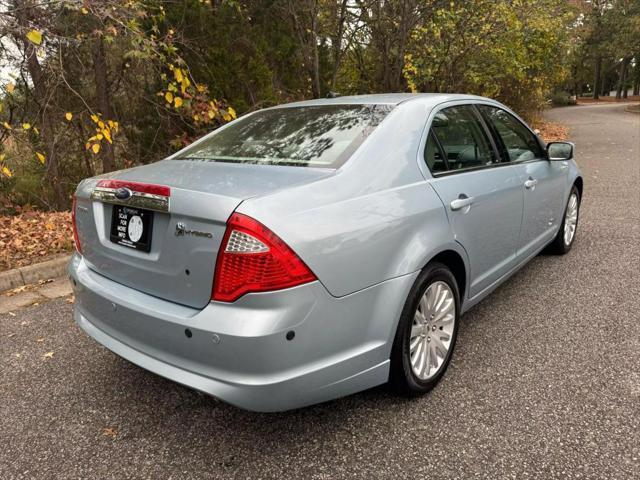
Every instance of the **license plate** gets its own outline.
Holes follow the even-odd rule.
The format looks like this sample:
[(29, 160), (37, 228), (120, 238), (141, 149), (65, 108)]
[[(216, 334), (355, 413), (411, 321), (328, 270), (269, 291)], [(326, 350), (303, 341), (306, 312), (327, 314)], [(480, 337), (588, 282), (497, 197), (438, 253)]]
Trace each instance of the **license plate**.
[(113, 210), (110, 236), (110, 240), (117, 244), (140, 251), (149, 252), (151, 247), (152, 230), (153, 222), (153, 212), (151, 211), (119, 205), (114, 205)]

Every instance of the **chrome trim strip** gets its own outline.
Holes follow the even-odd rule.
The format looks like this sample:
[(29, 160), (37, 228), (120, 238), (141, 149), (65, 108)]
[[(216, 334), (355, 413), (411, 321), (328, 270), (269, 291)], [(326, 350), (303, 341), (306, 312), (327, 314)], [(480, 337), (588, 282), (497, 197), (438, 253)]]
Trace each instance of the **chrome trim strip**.
[(132, 191), (132, 196), (126, 200), (118, 199), (115, 194), (117, 189), (102, 187), (96, 187), (91, 194), (91, 199), (105, 203), (122, 205), (140, 208), (162, 212), (169, 213), (169, 197), (141, 192)]

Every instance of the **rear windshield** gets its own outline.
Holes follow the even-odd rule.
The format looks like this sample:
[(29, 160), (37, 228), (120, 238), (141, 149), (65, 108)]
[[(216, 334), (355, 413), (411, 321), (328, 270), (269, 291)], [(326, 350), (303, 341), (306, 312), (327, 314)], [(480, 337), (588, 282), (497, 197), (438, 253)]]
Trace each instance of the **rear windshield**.
[(392, 107), (387, 105), (327, 105), (323, 106), (291, 107), (263, 110), (240, 119), (201, 142), (185, 149), (175, 158), (182, 159), (242, 163), (337, 168), (348, 158), (388, 113)]

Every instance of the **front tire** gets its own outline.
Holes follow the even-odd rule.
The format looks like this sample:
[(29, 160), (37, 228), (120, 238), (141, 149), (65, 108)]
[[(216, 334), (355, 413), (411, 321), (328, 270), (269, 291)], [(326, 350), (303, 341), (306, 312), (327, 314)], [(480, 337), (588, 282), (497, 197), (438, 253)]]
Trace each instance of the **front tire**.
[(580, 193), (574, 184), (571, 190), (565, 209), (563, 220), (557, 235), (549, 245), (547, 251), (552, 254), (563, 255), (570, 251), (574, 242), (577, 231), (580, 205)]
[(457, 283), (452, 273), (444, 264), (432, 263), (421, 272), (409, 294), (398, 325), (391, 356), (390, 384), (400, 393), (411, 396), (416, 396), (430, 391), (444, 375), (452, 356), (456, 341), (460, 314), (460, 296)]

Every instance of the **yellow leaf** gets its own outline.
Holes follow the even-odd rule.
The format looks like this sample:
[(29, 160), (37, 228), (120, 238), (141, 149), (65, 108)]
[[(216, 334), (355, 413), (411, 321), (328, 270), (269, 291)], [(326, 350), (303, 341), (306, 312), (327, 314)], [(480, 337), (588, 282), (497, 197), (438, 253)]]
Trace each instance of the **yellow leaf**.
[(37, 135), (39, 135), (39, 131), (37, 127), (34, 127), (33, 130)]
[(182, 106), (183, 102), (182, 98), (178, 97), (175, 97), (174, 102), (174, 104), (175, 108), (179, 108)]
[(95, 138), (99, 141), (103, 139), (105, 137), (100, 133), (98, 134), (97, 134)]
[(237, 115), (235, 111), (232, 107), (228, 107), (227, 112), (228, 110), (229, 115), (234, 119), (237, 118)]
[(168, 91), (167, 91), (164, 96), (166, 101), (170, 104), (172, 103), (174, 98), (172, 93)]
[(7, 92), (10, 94), (12, 94), (14, 92), (15, 86), (13, 83), (9, 83), (6, 87)]
[(102, 135), (103, 133), (105, 139), (110, 143), (113, 143), (111, 137), (110, 133), (108, 129), (103, 129), (102, 131)]
[(206, 86), (202, 84), (197, 84), (197, 91), (201, 93), (205, 91), (206, 90)]
[(114, 123), (114, 129), (117, 134), (119, 127), (119, 124), (116, 120)]
[(24, 123), (23, 122), (22, 127), (25, 130), (29, 130), (31, 127), (32, 126), (28, 123)]
[(89, 12), (87, 8), (83, 7), (82, 8), (81, 10), (82, 14), (87, 15)]
[(213, 110), (209, 110), (208, 113), (209, 118), (212, 119), (215, 117), (215, 111)]
[(105, 127), (105, 126), (104, 122), (100, 121), (98, 123), (100, 129), (104, 129)]
[(5, 121), (6, 122), (2, 122), (4, 123), (2, 124), (5, 129), (10, 130), (13, 128)]
[(45, 155), (39, 152), (36, 152), (36, 155), (39, 161), (43, 164), (44, 164), (46, 159)]
[(2, 168), (2, 173), (9, 178), (11, 178), (13, 175), (13, 173), (8, 167), (4, 166)]
[(113, 129), (114, 127), (114, 122), (111, 120), (109, 120), (108, 123), (109, 127)]
[(71, 121), (73, 117), (73, 114), (71, 112), (67, 112), (65, 115), (65, 117), (67, 121)]
[(36, 45), (40, 45), (42, 42), (42, 33), (37, 30), (32, 30), (28, 32), (26, 36), (29, 41)]
[(5, 159), (6, 155), (7, 154), (0, 154), (0, 162), (1, 162)]
[(88, 150), (91, 146), (91, 145), (88, 141), (85, 145), (85, 149)]
[(98, 123), (99, 119), (97, 115), (93, 114), (92, 116), (91, 114), (91, 118), (94, 123)]
[(183, 94), (185, 93), (190, 84), (190, 82), (188, 78), (184, 77), (181, 83), (181, 90)]
[(100, 150), (100, 144), (96, 143), (92, 145), (92, 150), (94, 154), (98, 154)]
[(181, 70), (182, 69), (176, 68), (174, 70), (174, 75), (178, 83), (182, 83), (183, 79), (183, 74)]
[(3, 103), (0, 103), (0, 113), (2, 113), (4, 107)]

